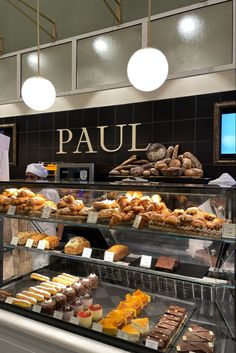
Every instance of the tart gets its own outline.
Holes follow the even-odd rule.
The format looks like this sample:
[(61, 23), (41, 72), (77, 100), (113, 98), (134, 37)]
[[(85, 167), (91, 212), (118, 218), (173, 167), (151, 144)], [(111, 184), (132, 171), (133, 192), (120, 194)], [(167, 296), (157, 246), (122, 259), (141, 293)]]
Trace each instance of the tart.
[(127, 334), (128, 341), (137, 343), (139, 340), (140, 336), (140, 332), (133, 327), (133, 326), (129, 324), (129, 325), (124, 326), (121, 330)]
[(139, 334), (146, 334), (149, 330), (149, 320), (146, 316), (146, 318), (140, 318), (131, 320), (131, 326), (133, 327), (141, 333)]

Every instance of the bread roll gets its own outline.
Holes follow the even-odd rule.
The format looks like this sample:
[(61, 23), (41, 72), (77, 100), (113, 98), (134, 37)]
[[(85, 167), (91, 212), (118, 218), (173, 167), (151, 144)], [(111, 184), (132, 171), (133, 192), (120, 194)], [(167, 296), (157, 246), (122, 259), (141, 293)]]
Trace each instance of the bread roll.
[(185, 152), (183, 155), (184, 158), (189, 158), (191, 160), (193, 167), (198, 169), (202, 169), (202, 165), (198, 159), (190, 152)]
[(68, 243), (66, 244), (64, 248), (64, 252), (68, 254), (72, 254), (77, 255), (75, 254), (80, 254), (84, 251), (83, 250), (85, 247), (90, 248), (90, 242), (86, 239), (83, 237), (77, 236), (79, 237), (74, 237), (70, 239)]
[(175, 167), (180, 168), (181, 166), (181, 161), (178, 159), (172, 159), (169, 164), (169, 167)]
[(129, 253), (128, 247), (124, 245), (116, 244), (118, 245), (114, 245), (107, 250), (107, 251), (115, 253), (114, 254), (113, 262), (114, 261), (118, 261), (122, 259), (128, 255)]

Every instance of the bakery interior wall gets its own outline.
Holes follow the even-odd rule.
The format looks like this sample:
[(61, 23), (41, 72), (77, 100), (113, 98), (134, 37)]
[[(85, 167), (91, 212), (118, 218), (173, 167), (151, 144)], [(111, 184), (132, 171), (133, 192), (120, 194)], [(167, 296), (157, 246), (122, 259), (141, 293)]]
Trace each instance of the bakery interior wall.
[[(99, 145), (99, 131), (96, 126), (109, 125), (108, 131), (105, 135), (105, 146), (110, 149), (115, 149), (119, 143), (118, 129), (114, 126), (118, 124), (143, 123), (137, 127), (137, 148), (145, 148), (149, 142), (159, 142), (166, 146), (179, 144), (182, 152), (189, 151), (196, 155), (203, 164), (204, 176), (214, 178), (226, 171), (236, 178), (236, 168), (228, 166), (213, 166), (213, 124), (214, 102), (227, 101), (235, 99), (236, 91), (230, 91), (182, 97), (167, 99), (91, 108), (38, 114), (33, 115), (9, 117), (1, 119), (1, 124), (16, 123), (17, 131), (17, 165), (11, 167), (11, 178), (23, 178), (26, 165), (33, 162), (43, 161), (48, 162), (90, 162), (95, 164), (96, 179), (105, 178), (109, 169), (128, 158), (134, 153), (128, 151), (131, 147), (131, 127), (124, 127), (124, 142), (122, 148), (113, 154), (103, 151)], [(86, 154), (87, 144), (81, 147), (82, 154), (74, 154), (81, 132), (81, 127), (86, 127), (93, 147), (97, 154)], [(59, 150), (59, 134), (57, 129), (70, 129), (74, 135), (70, 143), (65, 144), (63, 148), (66, 154), (56, 154)], [(137, 152), (141, 157), (145, 157), (145, 152)]]

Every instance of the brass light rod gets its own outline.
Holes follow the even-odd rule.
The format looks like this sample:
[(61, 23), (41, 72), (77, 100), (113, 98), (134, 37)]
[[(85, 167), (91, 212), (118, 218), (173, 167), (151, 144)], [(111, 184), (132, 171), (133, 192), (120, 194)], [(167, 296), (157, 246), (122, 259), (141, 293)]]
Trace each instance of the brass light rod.
[(116, 19), (116, 24), (120, 24), (121, 22), (121, 0), (114, 0), (116, 4), (116, 11), (114, 11), (112, 7), (111, 7), (107, 1), (108, 0), (103, 0), (103, 1), (110, 11), (115, 19)]
[(0, 35), (0, 55), (3, 55), (4, 53), (4, 40), (3, 35)]

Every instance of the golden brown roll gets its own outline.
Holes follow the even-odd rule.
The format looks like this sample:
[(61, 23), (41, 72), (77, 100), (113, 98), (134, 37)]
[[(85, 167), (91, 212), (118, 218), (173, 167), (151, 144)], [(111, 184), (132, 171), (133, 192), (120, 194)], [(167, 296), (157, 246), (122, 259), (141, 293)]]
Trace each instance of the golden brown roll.
[(128, 247), (124, 245), (118, 244), (116, 245), (114, 245), (108, 249), (106, 250), (115, 254), (114, 255), (113, 261), (118, 261), (122, 259), (128, 255), (129, 253)]
[(85, 247), (90, 248), (90, 242), (85, 239), (84, 237), (78, 236), (79, 237), (74, 237), (70, 239), (68, 243), (66, 244), (64, 248), (64, 252), (68, 254), (72, 254), (77, 255), (75, 254), (80, 254), (84, 251), (83, 250)]

